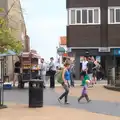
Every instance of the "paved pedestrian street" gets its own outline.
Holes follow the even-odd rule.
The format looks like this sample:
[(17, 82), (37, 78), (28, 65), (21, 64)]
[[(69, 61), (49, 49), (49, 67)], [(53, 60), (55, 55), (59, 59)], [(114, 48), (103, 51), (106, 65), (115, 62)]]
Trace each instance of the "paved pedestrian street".
[(78, 104), (77, 99), (80, 94), (81, 90), (81, 87), (71, 88), (70, 93), (69, 99), (70, 105), (67, 105), (59, 104), (57, 100), (58, 97), (63, 90), (61, 87), (58, 87), (54, 89), (50, 89), (48, 88), (44, 90), (44, 107), (42, 108), (32, 109), (28, 108), (28, 89), (20, 90), (16, 89), (12, 90), (6, 90), (4, 95), (5, 99), (5, 104), (9, 107), (6, 109), (1, 109), (0, 112), (0, 120), (47, 120), (78, 120), (82, 119), (87, 120), (120, 120), (120, 92), (112, 91), (106, 89), (101, 85), (97, 85), (93, 88), (89, 88), (89, 97), (93, 100), (89, 103), (85, 103), (87, 102), (84, 100), (80, 101), (82, 102)]
[(120, 120), (120, 118), (118, 117), (107, 115), (94, 113), (83, 110), (79, 110), (74, 108), (75, 109), (69, 108), (63, 108), (56, 106), (57, 107), (53, 106), (45, 106), (44, 108), (38, 109), (30, 109), (26, 107), (28, 106), (24, 105), (20, 104), (21, 105), (17, 104), (19, 105), (15, 104), (17, 105), (9, 105), (9, 108), (8, 109), (0, 110), (0, 120), (82, 120), (80, 119), (85, 120)]

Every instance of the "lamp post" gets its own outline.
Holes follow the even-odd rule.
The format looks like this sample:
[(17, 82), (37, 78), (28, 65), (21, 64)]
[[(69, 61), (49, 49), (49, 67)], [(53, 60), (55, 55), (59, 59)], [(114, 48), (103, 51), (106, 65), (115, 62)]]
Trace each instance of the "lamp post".
[(60, 65), (62, 65), (62, 56), (65, 52), (65, 51), (64, 47), (60, 47), (57, 49), (57, 53), (60, 57)]

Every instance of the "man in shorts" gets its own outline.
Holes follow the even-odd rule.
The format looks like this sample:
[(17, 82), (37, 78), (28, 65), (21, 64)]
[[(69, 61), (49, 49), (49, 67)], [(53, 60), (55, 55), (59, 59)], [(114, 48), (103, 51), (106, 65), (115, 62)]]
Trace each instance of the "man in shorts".
[(89, 77), (91, 85), (92, 83), (93, 85), (92, 79), (93, 81), (93, 69), (95, 65), (94, 64), (91, 58), (89, 56), (87, 66), (87, 73)]

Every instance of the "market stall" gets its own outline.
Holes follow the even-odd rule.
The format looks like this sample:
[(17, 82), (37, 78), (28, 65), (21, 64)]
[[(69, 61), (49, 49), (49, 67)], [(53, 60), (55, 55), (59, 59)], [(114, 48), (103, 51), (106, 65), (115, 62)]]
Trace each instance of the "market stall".
[(30, 51), (32, 52), (23, 52), (20, 57), (21, 69), (21, 71), (19, 77), (19, 83), (18, 87), (20, 88), (24, 88), (24, 83), (28, 82), (32, 79), (36, 79), (36, 78), (38, 75), (40, 69), (39, 65), (39, 61), (40, 57), (36, 52)]

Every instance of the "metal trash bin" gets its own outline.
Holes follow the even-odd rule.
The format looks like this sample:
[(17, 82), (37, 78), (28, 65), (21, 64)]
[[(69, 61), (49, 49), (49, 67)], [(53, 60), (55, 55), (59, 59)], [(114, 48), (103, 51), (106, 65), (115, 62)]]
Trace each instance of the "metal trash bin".
[(43, 107), (43, 81), (41, 80), (30, 80), (29, 83), (29, 106), (30, 108)]

